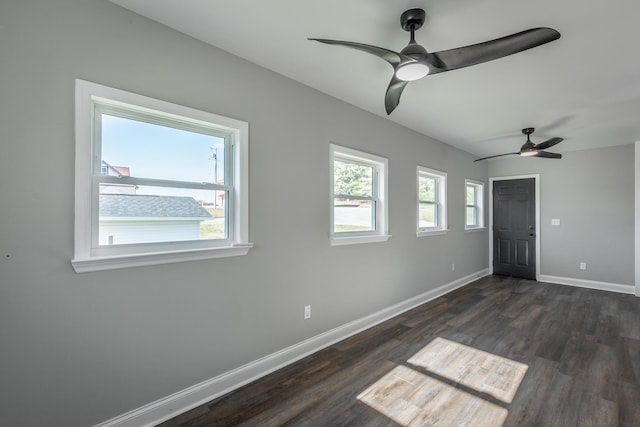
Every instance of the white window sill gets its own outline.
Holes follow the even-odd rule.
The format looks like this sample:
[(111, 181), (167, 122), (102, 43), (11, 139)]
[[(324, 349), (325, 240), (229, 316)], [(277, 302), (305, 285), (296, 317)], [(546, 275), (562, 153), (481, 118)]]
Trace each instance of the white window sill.
[(231, 246), (216, 248), (151, 253), (130, 255), (130, 254), (117, 256), (86, 258), (88, 259), (75, 259), (71, 261), (74, 270), (78, 273), (116, 269), (172, 263), (246, 255), (253, 246), (252, 242), (245, 244), (235, 244)]
[(465, 228), (465, 231), (468, 232), (476, 232), (485, 231), (486, 229), (486, 227), (472, 227), (468, 228)]
[(421, 237), (438, 235), (442, 235), (446, 234), (451, 230), (449, 229), (444, 229), (446, 230), (440, 229), (436, 229), (438, 230), (425, 230), (417, 231), (416, 234), (417, 237)]
[(330, 240), (331, 247), (332, 246), (359, 244), (367, 243), (386, 242), (392, 235), (369, 235), (367, 236), (359, 236), (337, 237), (333, 236)]

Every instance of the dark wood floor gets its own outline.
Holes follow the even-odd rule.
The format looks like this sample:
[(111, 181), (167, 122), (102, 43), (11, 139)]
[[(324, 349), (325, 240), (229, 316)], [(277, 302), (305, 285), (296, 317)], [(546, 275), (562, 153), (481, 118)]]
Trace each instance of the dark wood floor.
[[(416, 308), (330, 347), (165, 423), (161, 426), (225, 426), (236, 425), (259, 426), (396, 426), (401, 424), (357, 399), (361, 393), (397, 367), (407, 367), (489, 402), (508, 411), (503, 426), (640, 426), (640, 297), (496, 276), (489, 276)], [(511, 403), (504, 403), (472, 388), (411, 365), (408, 360), (438, 337), (525, 364), (528, 369)]]

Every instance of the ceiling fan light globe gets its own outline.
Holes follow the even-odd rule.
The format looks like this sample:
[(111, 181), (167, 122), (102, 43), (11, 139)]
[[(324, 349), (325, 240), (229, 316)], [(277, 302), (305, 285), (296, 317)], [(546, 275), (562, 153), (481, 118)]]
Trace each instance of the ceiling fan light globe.
[(526, 150), (528, 151), (523, 151), (519, 154), (522, 156), (528, 157), (530, 156), (534, 156), (538, 154), (538, 150)]
[(398, 66), (395, 74), (397, 78), (403, 81), (414, 81), (422, 78), (429, 74), (430, 70), (428, 65), (422, 63), (413, 62)]

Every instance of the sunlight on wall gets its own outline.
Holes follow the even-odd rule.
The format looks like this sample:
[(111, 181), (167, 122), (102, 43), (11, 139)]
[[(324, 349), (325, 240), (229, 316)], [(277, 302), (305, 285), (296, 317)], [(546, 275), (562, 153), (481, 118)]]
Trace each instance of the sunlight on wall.
[[(416, 368), (399, 365), (364, 391), (356, 398), (402, 426), (447, 426), (502, 427), (508, 415), (507, 409), (482, 397), (484, 395), (489, 395), (507, 404), (512, 401), (528, 369), (527, 365), (448, 340), (441, 338), (436, 338), (407, 361)], [(464, 390), (454, 387), (434, 377), (438, 376), (463, 386)], [(426, 373), (416, 370), (424, 369)]]

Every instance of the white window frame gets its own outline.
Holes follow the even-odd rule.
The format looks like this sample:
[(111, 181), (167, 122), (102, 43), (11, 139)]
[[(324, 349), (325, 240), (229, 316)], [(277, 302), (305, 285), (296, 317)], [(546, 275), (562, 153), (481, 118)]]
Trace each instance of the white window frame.
[[(334, 144), (330, 144), (330, 242), (331, 246), (342, 245), (381, 242), (387, 241), (391, 237), (388, 233), (388, 159), (368, 153), (341, 146)], [(353, 232), (334, 232), (334, 162), (335, 158), (370, 166), (375, 170), (374, 177), (372, 200), (375, 218), (374, 225), (374, 230)]]
[[(78, 79), (76, 83), (76, 110), (75, 115), (76, 127), (74, 257), (71, 262), (76, 272), (94, 271), (245, 255), (253, 245), (248, 239), (248, 123), (105, 86)], [(97, 245), (97, 219), (98, 202), (97, 192), (93, 190), (95, 186), (94, 168), (99, 167), (99, 154), (95, 153), (94, 128), (94, 111), (104, 107), (128, 110), (135, 114), (148, 114), (196, 126), (212, 127), (229, 135), (231, 139), (231, 184), (227, 219), (228, 227), (228, 239), (148, 244), (138, 244), (107, 247)]]
[[(479, 230), (485, 230), (484, 219), (484, 182), (466, 178), (465, 180), (464, 203), (464, 222), (466, 231)], [(466, 211), (467, 207), (472, 207), (472, 206), (476, 208), (476, 215), (477, 225), (468, 225)], [(468, 205), (466, 201), (466, 191), (469, 186), (474, 187), (476, 196), (475, 205)]]
[[(418, 237), (434, 235), (447, 233), (449, 231), (447, 228), (447, 173), (445, 172), (421, 166), (417, 166), (416, 177), (416, 222), (417, 230), (416, 234)], [(419, 213), (420, 209), (420, 200), (419, 183), (420, 177), (427, 177), (436, 179), (436, 216), (437, 222), (435, 226), (431, 227), (420, 227), (419, 223), (420, 219)]]

